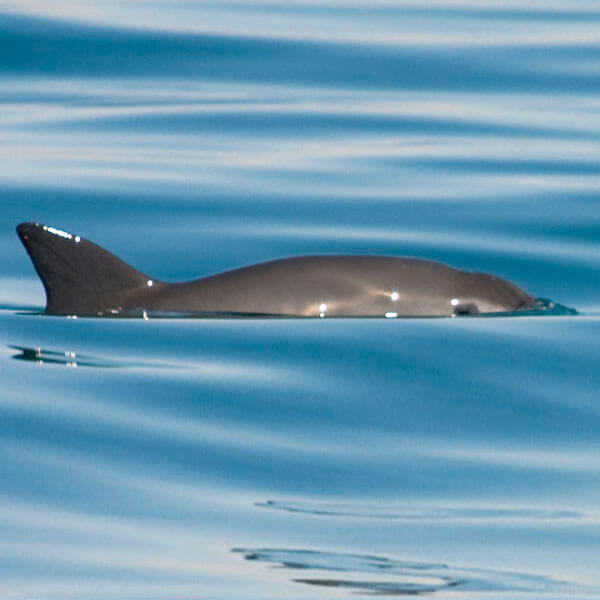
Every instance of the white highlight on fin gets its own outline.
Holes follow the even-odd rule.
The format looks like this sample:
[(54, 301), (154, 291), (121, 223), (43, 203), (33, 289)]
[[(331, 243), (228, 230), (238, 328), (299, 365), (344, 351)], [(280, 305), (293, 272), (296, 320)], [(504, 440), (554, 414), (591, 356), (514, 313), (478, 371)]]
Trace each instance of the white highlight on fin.
[[(66, 239), (72, 239), (73, 235), (63, 230), (62, 230), (52, 227), (44, 225), (43, 230), (54, 235), (56, 235), (62, 237)], [(76, 241), (78, 241), (77, 238)]]

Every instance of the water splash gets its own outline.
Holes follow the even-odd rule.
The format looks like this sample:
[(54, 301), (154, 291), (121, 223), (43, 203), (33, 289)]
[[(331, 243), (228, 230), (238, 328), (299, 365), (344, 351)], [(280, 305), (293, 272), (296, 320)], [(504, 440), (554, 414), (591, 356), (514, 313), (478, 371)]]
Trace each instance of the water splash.
[(500, 313), (495, 313), (487, 315), (492, 317), (495, 316), (573, 316), (581, 314), (576, 309), (560, 304), (546, 298), (537, 298), (534, 303), (533, 307), (512, 312)]

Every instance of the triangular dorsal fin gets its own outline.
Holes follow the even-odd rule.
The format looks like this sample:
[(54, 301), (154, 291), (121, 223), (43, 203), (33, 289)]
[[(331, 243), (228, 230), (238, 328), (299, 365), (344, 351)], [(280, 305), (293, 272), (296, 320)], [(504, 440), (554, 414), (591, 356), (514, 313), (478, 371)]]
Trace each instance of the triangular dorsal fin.
[(68, 315), (95, 316), (132, 307), (128, 305), (128, 299), (133, 292), (144, 289), (153, 284), (151, 279), (99, 246), (80, 237), (55, 228), (35, 223), (23, 223), (17, 226), (17, 232), (30, 257), (45, 288), (47, 300), (46, 313), (54, 315)]

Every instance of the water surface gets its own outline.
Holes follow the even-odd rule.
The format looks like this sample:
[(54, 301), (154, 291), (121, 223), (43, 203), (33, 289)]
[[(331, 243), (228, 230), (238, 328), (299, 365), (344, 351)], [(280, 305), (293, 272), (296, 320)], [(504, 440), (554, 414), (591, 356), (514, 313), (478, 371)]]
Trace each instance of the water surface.
[[(376, 595), (497, 600), (597, 598), (600, 594), (599, 430), (600, 246), (599, 10), (595, 2), (345, 2), (341, 1), (125, 2), (0, 1), (0, 249), (3, 259), (0, 269), (0, 578), (3, 599), (353, 598)], [(90, 238), (154, 277), (174, 282), (272, 258), (313, 253), (393, 254), (424, 257), (505, 277), (535, 295), (578, 309), (578, 314), (462, 319), (75, 319), (40, 316), (45, 294), (13, 230), (21, 221), (40, 221)]]

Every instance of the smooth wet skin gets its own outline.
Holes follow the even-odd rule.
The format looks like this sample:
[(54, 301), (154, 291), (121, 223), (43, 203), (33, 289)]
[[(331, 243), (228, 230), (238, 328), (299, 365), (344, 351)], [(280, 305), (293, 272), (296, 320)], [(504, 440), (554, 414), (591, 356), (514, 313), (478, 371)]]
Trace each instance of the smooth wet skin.
[(46, 315), (108, 316), (127, 315), (148, 312), (189, 313), (232, 313), (246, 315), (305, 317), (352, 317), (451, 316), (507, 312), (530, 308), (536, 303), (534, 298), (512, 283), (489, 274), (462, 271), (434, 261), (403, 257), (344, 255), (303, 256), (276, 260), (241, 268), (183, 283), (165, 283), (138, 271), (101, 247), (76, 235), (37, 223), (21, 223), (17, 231), (45, 287), (47, 298)]

